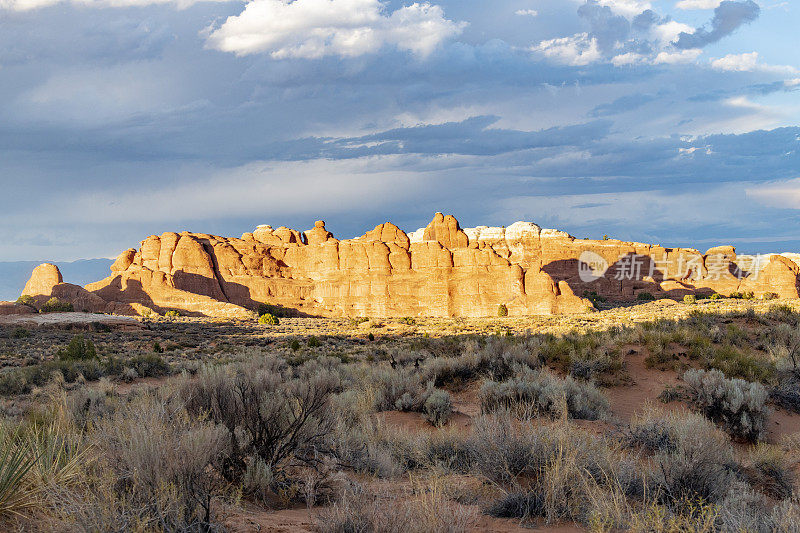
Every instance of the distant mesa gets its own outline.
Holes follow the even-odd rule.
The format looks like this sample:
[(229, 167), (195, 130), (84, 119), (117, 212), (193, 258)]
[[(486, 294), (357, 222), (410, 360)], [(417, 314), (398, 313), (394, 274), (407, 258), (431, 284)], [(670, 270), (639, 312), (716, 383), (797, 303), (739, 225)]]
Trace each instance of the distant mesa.
[[(455, 217), (438, 212), (426, 227), (408, 234), (390, 222), (381, 224), (357, 239), (337, 240), (321, 220), (306, 232), (264, 225), (235, 239), (191, 232), (155, 234), (123, 253), (113, 263), (109, 277), (82, 287), (64, 282), (56, 265), (46, 263), (35, 268), (23, 292), (40, 304), (53, 297), (72, 304), (76, 311), (139, 315), (177, 310), (186, 315), (232, 318), (248, 317), (262, 304), (281, 306), (288, 313), (307, 316), (346, 317), (401, 317), (408, 316), (457, 317), (497, 316), (500, 305), (512, 316), (570, 314), (589, 312), (594, 306), (584, 295), (615, 301), (635, 300), (642, 291), (654, 296), (681, 297), (688, 294), (751, 292), (756, 296), (772, 293), (784, 298), (798, 298), (798, 266), (792, 257), (773, 255), (763, 264), (754, 266), (752, 257), (737, 258), (733, 246), (715, 247), (703, 254), (693, 249), (679, 249), (615, 240), (584, 240), (528, 222), (518, 222), (506, 227), (461, 228)], [(587, 253), (608, 268), (588, 277), (580, 258)], [(0, 312), (10, 312), (7, 304)]]

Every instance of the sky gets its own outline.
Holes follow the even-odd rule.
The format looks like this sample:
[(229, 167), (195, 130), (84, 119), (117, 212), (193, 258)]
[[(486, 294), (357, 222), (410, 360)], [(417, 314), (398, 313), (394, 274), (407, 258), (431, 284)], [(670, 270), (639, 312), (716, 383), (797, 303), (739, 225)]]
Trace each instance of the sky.
[(520, 219), (594, 239), (606, 234), (626, 240), (702, 248), (731, 243), (742, 253), (800, 251), (800, 2), (773, 0), (434, 0), (427, 2), (363, 0), (0, 0), (0, 261), (41, 260), (65, 261), (94, 257), (112, 257), (151, 234), (185, 230), (237, 237), (261, 223), (306, 230), (321, 218), (338, 238), (352, 238), (387, 220), (410, 232), (427, 224), (436, 210), (455, 215), (464, 227), (509, 225)]

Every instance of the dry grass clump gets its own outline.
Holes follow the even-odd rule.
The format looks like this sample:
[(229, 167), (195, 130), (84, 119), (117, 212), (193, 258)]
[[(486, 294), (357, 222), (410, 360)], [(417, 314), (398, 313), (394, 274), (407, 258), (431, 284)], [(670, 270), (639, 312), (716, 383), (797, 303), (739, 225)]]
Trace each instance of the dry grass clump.
[(793, 468), (794, 464), (787, 453), (779, 447), (763, 443), (760, 443), (749, 450), (746, 473), (749, 483), (760, 491), (773, 498), (782, 500), (789, 498), (793, 495), (796, 484), (796, 475)]
[(472, 530), (476, 517), (476, 509), (459, 505), (449, 499), (440, 480), (434, 480), (416, 483), (414, 494), (410, 497), (399, 498), (386, 490), (370, 490), (361, 486), (345, 492), (333, 505), (319, 513), (314, 528), (321, 533), (349, 533), (353, 532), (386, 533), (460, 533)]

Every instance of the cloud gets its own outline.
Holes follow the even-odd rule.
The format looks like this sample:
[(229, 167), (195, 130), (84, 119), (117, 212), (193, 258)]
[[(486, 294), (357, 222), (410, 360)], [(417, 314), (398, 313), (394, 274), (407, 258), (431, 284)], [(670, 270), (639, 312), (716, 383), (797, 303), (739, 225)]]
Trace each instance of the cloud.
[(651, 102), (657, 99), (657, 95), (651, 94), (635, 94), (623, 96), (610, 103), (598, 105), (589, 113), (590, 116), (597, 117), (611, 116), (616, 114), (634, 111)]
[(520, 9), (515, 12), (516, 15), (523, 16), (530, 16), (534, 17), (538, 16), (538, 11), (533, 9)]
[(380, 0), (253, 0), (247, 4), (242, 13), (227, 18), (221, 26), (209, 30), (207, 42), (209, 47), (242, 56), (257, 53), (266, 53), (275, 59), (292, 58), (321, 58), (327, 56), (355, 57), (375, 52), (384, 46), (390, 46), (425, 57), (445, 40), (459, 34), (466, 24), (447, 20), (441, 7), (427, 3), (415, 3), (388, 14)]
[(731, 34), (742, 25), (756, 20), (760, 13), (760, 7), (752, 0), (743, 0), (737, 1), (725, 0), (715, 9), (714, 16), (710, 23), (710, 29), (703, 27), (693, 32), (682, 32), (674, 43), (677, 48), (686, 49), (702, 48), (710, 44), (714, 43)]
[(722, 0), (682, 0), (677, 2), (675, 7), (679, 9), (686, 10), (692, 10), (713, 9), (717, 8), (720, 4)]
[(744, 72), (750, 72), (757, 71), (774, 73), (779, 74), (795, 74), (799, 71), (794, 67), (788, 66), (771, 65), (759, 63), (759, 53), (755, 51), (749, 53), (735, 54), (730, 54), (718, 59), (712, 60), (711, 64), (713, 68), (721, 71)]
[(140, 211), (141, 206), (147, 206), (147, 217), (154, 221), (176, 221), (196, 218), (200, 212), (207, 218), (226, 218), (258, 215), (263, 216), (265, 212), (265, 199), (269, 199), (269, 217), (278, 217), (301, 213), (312, 216), (317, 213), (345, 212), (368, 204), (375, 208), (386, 207), (395, 202), (409, 201), (423, 190), (429, 180), (425, 173), (403, 168), (395, 155), (368, 159), (333, 161), (323, 159), (299, 162), (254, 162), (231, 169), (219, 170), (206, 177), (196, 178), (186, 183), (157, 185), (146, 190), (134, 190), (117, 193), (79, 191), (71, 200), (70, 205), (51, 211), (66, 214), (73, 220), (119, 224), (130, 220), (130, 214)]
[(689, 63), (694, 61), (702, 54), (702, 50), (696, 49), (689, 49), (687, 50), (682, 50), (678, 52), (660, 52), (654, 60), (654, 64), (666, 64), (671, 65)]
[(608, 7), (616, 13), (623, 15), (629, 18), (631, 18), (641, 13), (646, 10), (650, 9), (651, 5), (650, 1), (636, 0), (596, 0), (602, 6)]
[(787, 180), (751, 187), (745, 189), (747, 196), (765, 207), (789, 209), (796, 210), (800, 209), (800, 178)]
[(236, 0), (0, 0), (0, 9), (16, 11), (26, 11), (49, 7), (64, 3), (69, 3), (76, 6), (100, 8), (113, 8), (140, 7), (152, 5), (173, 5), (180, 9), (184, 9), (198, 3), (207, 2), (211, 3), (218, 2), (231, 2)]
[(557, 38), (543, 41), (538, 44), (531, 47), (531, 51), (538, 52), (549, 58), (553, 59), (561, 63), (576, 66), (584, 66), (604, 58), (596, 38), (591, 38), (588, 33), (580, 33), (569, 37)]
[(603, 53), (607, 55), (619, 45), (617, 44), (627, 40), (631, 31), (631, 25), (626, 17), (616, 14), (608, 5), (604, 6), (593, 0), (589, 0), (586, 4), (581, 5), (578, 10), (578, 15), (589, 23), (591, 30), (589, 36), (596, 41), (598, 46)]

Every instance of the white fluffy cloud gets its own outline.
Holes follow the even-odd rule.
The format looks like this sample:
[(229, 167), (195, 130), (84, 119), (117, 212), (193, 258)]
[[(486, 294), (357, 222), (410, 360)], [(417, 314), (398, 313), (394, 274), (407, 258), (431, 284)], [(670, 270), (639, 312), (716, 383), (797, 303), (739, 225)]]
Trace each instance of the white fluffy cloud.
[(779, 74), (794, 74), (798, 72), (796, 68), (789, 66), (771, 65), (759, 63), (759, 53), (754, 51), (749, 53), (735, 54), (730, 54), (718, 59), (713, 60), (711, 64), (714, 69), (723, 71), (742, 72), (750, 72), (757, 71), (774, 73)]
[(538, 11), (537, 11), (533, 9), (520, 9), (515, 12), (516, 15), (523, 16), (534, 16), (532, 17), (538, 16)]
[(384, 4), (377, 0), (252, 0), (239, 15), (229, 17), (222, 25), (208, 32), (208, 45), (212, 48), (241, 55), (266, 52), (275, 58), (318, 58), (326, 56), (358, 56), (373, 52), (388, 44), (421, 56), (427, 56), (443, 41), (460, 33), (466, 24), (447, 20), (441, 7), (427, 3), (415, 3), (387, 14)]
[(597, 39), (589, 37), (588, 33), (580, 33), (569, 37), (559, 38), (543, 41), (531, 48), (532, 51), (540, 53), (547, 57), (555, 60), (559, 62), (575, 66), (583, 66), (602, 59), (602, 55), (599, 49)]
[(650, 1), (634, 0), (598, 0), (600, 5), (609, 7), (615, 12), (630, 18), (635, 16), (652, 7)]
[(676, 8), (686, 10), (714, 9), (719, 6), (722, 0), (682, 0), (676, 3)]
[(690, 63), (696, 60), (703, 52), (699, 49), (689, 49), (685, 50), (682, 50), (678, 52), (667, 52), (669, 51), (660, 52), (656, 57), (654, 61), (655, 64), (675, 64)]

